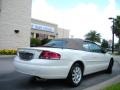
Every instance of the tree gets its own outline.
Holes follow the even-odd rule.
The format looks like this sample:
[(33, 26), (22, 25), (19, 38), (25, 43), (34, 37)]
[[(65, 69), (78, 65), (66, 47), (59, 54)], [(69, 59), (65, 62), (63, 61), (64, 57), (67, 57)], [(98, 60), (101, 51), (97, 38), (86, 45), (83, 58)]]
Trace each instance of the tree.
[(120, 16), (117, 16), (115, 20), (114, 21), (114, 27), (113, 25), (114, 30), (114, 34), (119, 38), (119, 43), (118, 41), (119, 45), (119, 54), (120, 52)]
[(119, 43), (116, 43), (115, 46), (116, 51), (119, 47)]
[(109, 46), (108, 41), (104, 39), (102, 41), (101, 47), (104, 48), (108, 48)]
[(89, 40), (96, 42), (100, 42), (100, 37), (101, 37), (100, 33), (97, 33), (97, 32), (93, 30), (91, 31), (85, 35), (86, 38), (84, 39)]

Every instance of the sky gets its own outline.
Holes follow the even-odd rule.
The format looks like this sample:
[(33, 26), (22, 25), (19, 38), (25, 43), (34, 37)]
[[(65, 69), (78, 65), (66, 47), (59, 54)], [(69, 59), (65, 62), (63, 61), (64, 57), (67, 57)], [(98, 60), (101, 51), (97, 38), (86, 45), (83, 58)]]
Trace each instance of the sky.
[[(107, 18), (111, 17), (115, 17), (114, 18), (118, 15), (120, 15), (120, 0), (32, 0), (32, 12), (31, 17), (37, 19), (53, 23), (58, 24), (58, 27), (64, 28), (69, 30), (70, 32), (70, 37), (72, 36), (75, 38), (80, 38), (84, 39), (86, 34), (91, 30), (95, 30), (99, 33), (101, 34), (101, 38), (104, 39), (110, 40), (112, 37), (111, 27), (112, 25), (112, 21)], [(115, 38), (116, 43), (117, 42), (117, 38)]]

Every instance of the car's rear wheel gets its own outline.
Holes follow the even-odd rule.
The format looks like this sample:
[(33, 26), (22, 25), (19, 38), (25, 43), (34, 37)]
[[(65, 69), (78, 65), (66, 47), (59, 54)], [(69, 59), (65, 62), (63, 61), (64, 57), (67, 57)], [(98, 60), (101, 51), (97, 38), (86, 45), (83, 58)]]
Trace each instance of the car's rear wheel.
[(111, 74), (112, 73), (113, 63), (114, 65), (114, 60), (112, 58), (109, 63), (109, 65), (106, 71), (106, 73)]
[(82, 79), (83, 74), (81, 66), (77, 63), (76, 63), (72, 66), (67, 79), (70, 85), (75, 86), (75, 87), (79, 85)]

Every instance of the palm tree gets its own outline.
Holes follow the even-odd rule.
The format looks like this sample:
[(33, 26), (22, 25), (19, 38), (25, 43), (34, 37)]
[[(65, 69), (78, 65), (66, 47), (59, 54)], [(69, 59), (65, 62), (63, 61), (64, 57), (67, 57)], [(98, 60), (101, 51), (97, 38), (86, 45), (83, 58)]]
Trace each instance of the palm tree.
[(116, 16), (118, 17), (114, 20), (114, 27), (113, 25), (114, 30), (114, 34), (119, 38), (119, 43), (118, 41), (119, 45), (119, 54), (120, 52), (120, 16)]
[(101, 45), (102, 48), (108, 48), (109, 46), (108, 41), (104, 39), (103, 38)]
[(100, 37), (101, 37), (100, 33), (98, 33), (94, 30), (92, 30), (84, 36), (87, 37), (84, 39), (89, 40), (96, 42), (100, 42)]

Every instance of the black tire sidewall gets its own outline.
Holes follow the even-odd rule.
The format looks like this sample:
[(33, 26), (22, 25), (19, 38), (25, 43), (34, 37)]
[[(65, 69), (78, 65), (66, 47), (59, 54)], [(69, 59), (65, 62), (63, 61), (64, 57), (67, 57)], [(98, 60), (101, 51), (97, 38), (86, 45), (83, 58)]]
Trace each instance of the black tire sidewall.
[[(75, 63), (71, 68), (67, 79), (69, 84), (75, 87), (76, 87), (81, 83), (83, 76), (83, 72), (80, 65), (77, 63)], [(81, 73), (81, 78), (80, 82), (76, 84), (77, 83), (74, 83), (72, 79), (72, 75), (73, 71), (76, 67), (80, 67), (81, 71), (82, 75)]]
[(113, 63), (114, 65), (114, 61), (115, 60), (111, 59), (108, 67), (106, 71), (107, 73), (111, 74), (112, 73)]

